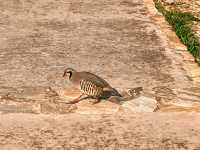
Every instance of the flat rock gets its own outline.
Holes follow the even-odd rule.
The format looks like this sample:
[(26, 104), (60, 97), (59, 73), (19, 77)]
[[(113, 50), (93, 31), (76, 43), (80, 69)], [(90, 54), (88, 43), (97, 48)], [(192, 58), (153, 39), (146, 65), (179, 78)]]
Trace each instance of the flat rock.
[(123, 109), (127, 111), (138, 112), (154, 112), (157, 107), (157, 101), (155, 99), (141, 95), (142, 96), (140, 96), (129, 101), (124, 102), (122, 105)]
[(96, 104), (92, 104), (92, 99), (87, 99), (85, 100), (84, 100), (76, 104), (77, 106), (77, 110), (74, 112), (81, 114), (112, 114), (118, 112), (120, 108), (120, 106), (121, 105), (117, 104), (107, 101), (102, 100), (102, 101)]

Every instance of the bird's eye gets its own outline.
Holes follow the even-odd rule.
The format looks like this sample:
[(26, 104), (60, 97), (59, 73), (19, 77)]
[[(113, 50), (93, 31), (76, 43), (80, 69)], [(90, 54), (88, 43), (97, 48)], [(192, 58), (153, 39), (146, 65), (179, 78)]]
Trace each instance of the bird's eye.
[(70, 79), (72, 75), (72, 72), (70, 71), (65, 71), (63, 75), (63, 77), (68, 76), (69, 76)]
[(66, 75), (70, 72), (64, 71), (63, 76), (63, 77), (68, 76)]

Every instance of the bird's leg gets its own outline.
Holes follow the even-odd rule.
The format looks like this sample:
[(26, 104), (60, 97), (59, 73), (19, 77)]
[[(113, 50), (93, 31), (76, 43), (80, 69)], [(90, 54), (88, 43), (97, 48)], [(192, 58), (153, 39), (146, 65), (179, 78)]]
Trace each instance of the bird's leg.
[(96, 99), (94, 99), (96, 100), (92, 102), (92, 104), (96, 104), (100, 102), (102, 100), (98, 98)]
[[(84, 98), (83, 96), (86, 94), (81, 94), (80, 96), (72, 101), (68, 102), (65, 103), (68, 104), (74, 104), (79, 102), (86, 98), (85, 96)], [(82, 97), (83, 97), (83, 98), (80, 98)]]

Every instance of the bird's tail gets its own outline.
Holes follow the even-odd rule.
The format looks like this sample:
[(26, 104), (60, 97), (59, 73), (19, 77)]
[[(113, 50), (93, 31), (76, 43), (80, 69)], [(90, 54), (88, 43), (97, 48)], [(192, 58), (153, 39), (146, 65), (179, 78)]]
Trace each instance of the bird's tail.
[(102, 89), (106, 92), (109, 92), (110, 96), (117, 96), (122, 97), (122, 95), (114, 88), (106, 88)]

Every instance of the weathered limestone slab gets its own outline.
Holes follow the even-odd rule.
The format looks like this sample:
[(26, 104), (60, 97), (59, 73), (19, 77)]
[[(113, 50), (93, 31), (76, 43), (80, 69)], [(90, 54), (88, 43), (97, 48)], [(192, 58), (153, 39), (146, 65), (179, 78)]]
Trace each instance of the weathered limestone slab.
[(129, 101), (124, 102), (122, 105), (123, 108), (128, 111), (135, 112), (153, 112), (157, 109), (158, 105), (156, 100), (153, 98), (147, 97), (142, 95), (138, 97)]

